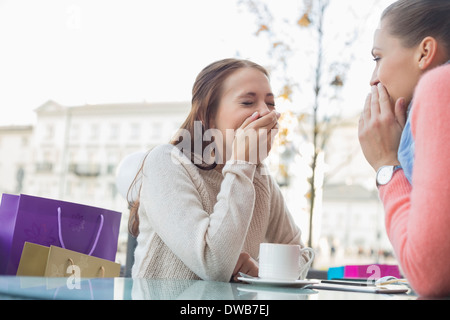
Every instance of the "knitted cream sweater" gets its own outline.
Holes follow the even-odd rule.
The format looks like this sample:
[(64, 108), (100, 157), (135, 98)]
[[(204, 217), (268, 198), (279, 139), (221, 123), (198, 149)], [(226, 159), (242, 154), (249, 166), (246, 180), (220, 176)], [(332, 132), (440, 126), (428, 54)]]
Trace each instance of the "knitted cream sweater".
[(289, 213), (277, 184), (270, 175), (263, 174), (264, 166), (251, 164), (244, 162), (228, 162), (222, 170), (222, 174), (215, 170), (202, 170), (198, 168), (174, 146), (168, 144), (159, 146), (152, 150), (145, 161), (139, 211), (140, 225), (140, 233), (137, 239), (138, 244), (135, 253), (135, 263), (132, 270), (132, 277), (149, 278), (197, 279), (221, 281), (229, 281), (240, 253), (247, 252), (257, 261), (259, 252), (259, 244), (263, 242), (303, 244), (301, 240), (301, 232)]

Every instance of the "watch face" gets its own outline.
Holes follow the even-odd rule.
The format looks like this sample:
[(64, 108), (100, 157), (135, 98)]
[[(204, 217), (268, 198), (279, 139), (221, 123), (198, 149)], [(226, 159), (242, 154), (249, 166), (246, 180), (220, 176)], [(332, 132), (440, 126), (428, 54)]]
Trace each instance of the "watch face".
[(394, 167), (392, 166), (383, 166), (379, 171), (377, 177), (377, 181), (379, 185), (383, 185), (388, 183), (391, 179), (393, 174)]

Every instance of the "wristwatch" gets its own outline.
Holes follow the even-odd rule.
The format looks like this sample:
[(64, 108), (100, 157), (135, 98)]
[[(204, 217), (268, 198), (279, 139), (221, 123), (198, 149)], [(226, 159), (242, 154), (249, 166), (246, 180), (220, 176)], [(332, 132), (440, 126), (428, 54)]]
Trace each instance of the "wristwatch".
[(377, 187), (383, 185), (385, 185), (390, 182), (395, 171), (396, 171), (402, 168), (400, 165), (387, 165), (379, 168), (376, 175), (376, 181)]

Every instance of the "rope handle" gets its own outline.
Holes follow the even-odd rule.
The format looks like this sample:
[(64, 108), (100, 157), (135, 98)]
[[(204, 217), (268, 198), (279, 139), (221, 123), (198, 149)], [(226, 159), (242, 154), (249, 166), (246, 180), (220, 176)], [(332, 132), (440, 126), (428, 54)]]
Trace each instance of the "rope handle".
[[(104, 222), (104, 218), (102, 214), (100, 214), (100, 223), (94, 242), (91, 249), (87, 255), (91, 256), (95, 249), (97, 245), (103, 226)], [(61, 219), (61, 209), (59, 206), (57, 209), (58, 216), (57, 214), (58, 222), (58, 232), (59, 240), (61, 244), (62, 248), (66, 249), (62, 236)]]
[[(68, 259), (69, 263), (70, 261), (71, 266), (74, 267), (74, 262), (73, 259), (69, 258)], [(75, 273), (75, 272), (74, 268), (72, 268), (72, 275), (76, 274)]]
[[(104, 278), (105, 276), (105, 267), (103, 266), (102, 265), (99, 269), (100, 273), (101, 271), (101, 276), (99, 277)], [(68, 259), (68, 260), (70, 263), (72, 267), (75, 266), (73, 259), (69, 258)], [(72, 270), (72, 275), (76, 274), (75, 273), (75, 270), (73, 269)]]
[(101, 266), (100, 268), (101, 272), (101, 278), (104, 278), (105, 276), (105, 267)]

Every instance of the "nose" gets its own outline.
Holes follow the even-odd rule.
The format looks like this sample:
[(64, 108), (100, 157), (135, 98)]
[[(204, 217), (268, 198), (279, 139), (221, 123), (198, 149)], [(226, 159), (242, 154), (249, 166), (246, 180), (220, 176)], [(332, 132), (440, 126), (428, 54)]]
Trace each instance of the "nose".
[(268, 105), (263, 101), (259, 104), (258, 109), (258, 111), (261, 116), (265, 116), (263, 115), (270, 113), (271, 110), (270, 110)]
[(376, 85), (380, 82), (378, 78), (378, 74), (377, 69), (376, 67), (375, 70), (373, 72), (372, 76), (370, 80), (370, 86), (372, 86)]

